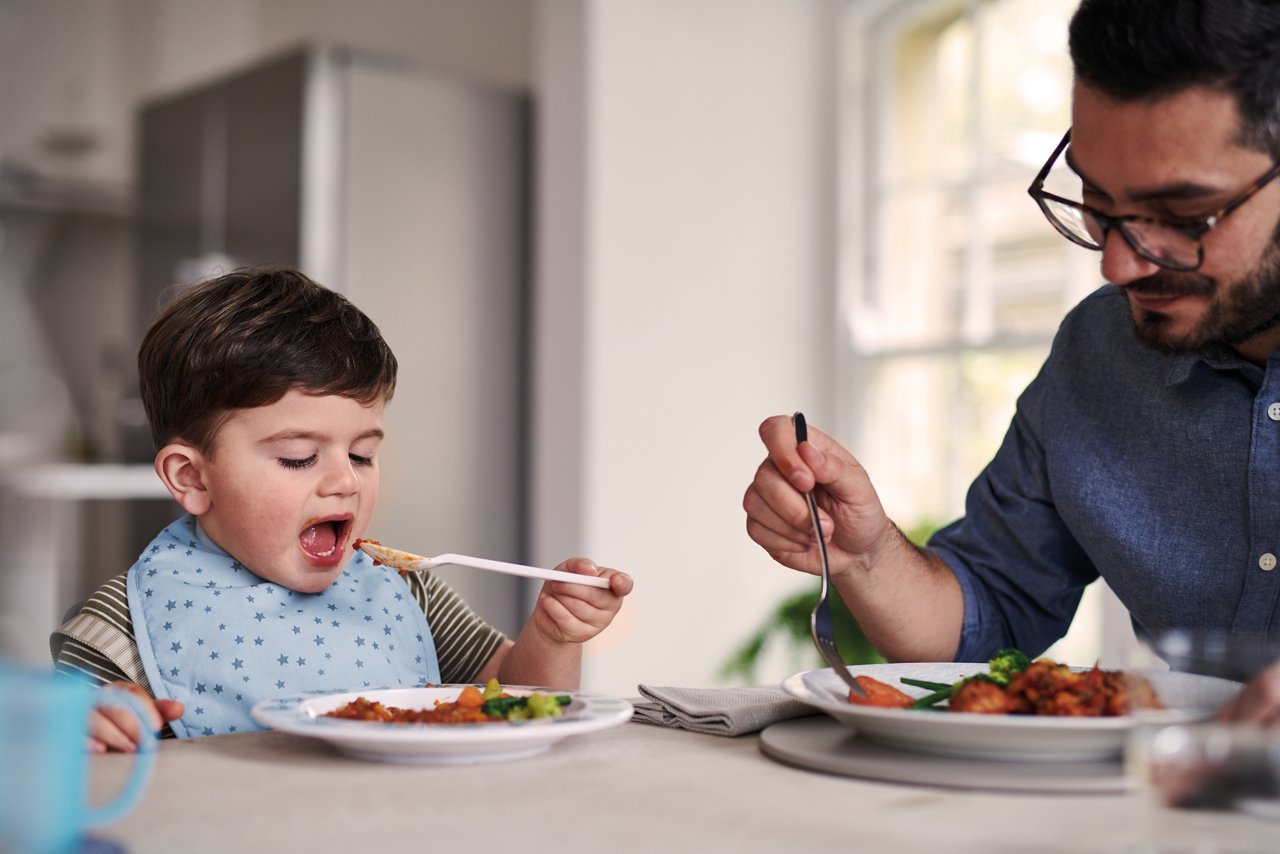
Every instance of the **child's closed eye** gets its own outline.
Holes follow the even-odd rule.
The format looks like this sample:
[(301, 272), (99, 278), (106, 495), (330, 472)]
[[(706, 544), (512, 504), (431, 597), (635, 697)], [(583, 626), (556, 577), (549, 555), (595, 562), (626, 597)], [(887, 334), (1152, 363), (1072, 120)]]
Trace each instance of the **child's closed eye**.
[(278, 459), (279, 464), (286, 469), (302, 469), (309, 468), (317, 462), (317, 456), (314, 454), (304, 459), (286, 458), (282, 457)]
[(361, 466), (373, 466), (373, 460), (372, 456), (363, 456), (355, 454), (349, 454), (349, 459), (355, 464)]

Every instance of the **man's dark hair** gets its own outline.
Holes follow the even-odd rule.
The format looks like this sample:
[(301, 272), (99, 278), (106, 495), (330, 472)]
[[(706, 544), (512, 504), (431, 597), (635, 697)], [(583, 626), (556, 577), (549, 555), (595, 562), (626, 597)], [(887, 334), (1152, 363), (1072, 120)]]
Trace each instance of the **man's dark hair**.
[(157, 450), (178, 438), (208, 453), (217, 429), (233, 410), (269, 405), (295, 389), (311, 394), (342, 395), (366, 404), (393, 396), (398, 362), (373, 322), (347, 299), (294, 270), (273, 267), (241, 269), (190, 287), (173, 300), (145, 334), (138, 356), (141, 395)]
[(1198, 85), (1222, 90), (1236, 97), (1241, 116), (1240, 144), (1280, 158), (1280, 0), (1082, 0), (1070, 23), (1069, 44), (1077, 81), (1113, 99), (1125, 101), (1157, 99)]

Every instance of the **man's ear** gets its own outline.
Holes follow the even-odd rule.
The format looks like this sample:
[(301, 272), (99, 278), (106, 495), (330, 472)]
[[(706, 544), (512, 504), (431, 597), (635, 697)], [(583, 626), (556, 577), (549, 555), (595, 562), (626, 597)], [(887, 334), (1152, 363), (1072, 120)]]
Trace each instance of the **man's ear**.
[(193, 446), (178, 441), (165, 446), (156, 455), (154, 464), (157, 474), (176, 501), (189, 513), (196, 516), (202, 515), (210, 509), (211, 500), (202, 474), (205, 461), (204, 455)]

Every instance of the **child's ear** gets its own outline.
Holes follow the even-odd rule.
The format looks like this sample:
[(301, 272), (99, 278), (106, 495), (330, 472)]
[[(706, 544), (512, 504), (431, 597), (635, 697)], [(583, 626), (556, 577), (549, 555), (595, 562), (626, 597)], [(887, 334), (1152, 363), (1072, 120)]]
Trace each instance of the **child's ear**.
[(198, 517), (208, 511), (211, 502), (202, 474), (204, 455), (193, 446), (178, 441), (163, 447), (155, 457), (155, 470), (174, 499), (189, 513)]

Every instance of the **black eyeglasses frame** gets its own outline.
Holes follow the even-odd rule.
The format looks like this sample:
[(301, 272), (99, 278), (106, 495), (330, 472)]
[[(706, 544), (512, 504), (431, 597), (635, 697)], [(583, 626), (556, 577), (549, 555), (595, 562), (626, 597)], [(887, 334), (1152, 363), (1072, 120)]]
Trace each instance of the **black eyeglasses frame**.
[[(1042, 213), (1058, 232), (1075, 244), (1099, 252), (1104, 246), (1092, 241), (1086, 241), (1063, 225), (1050, 211), (1047, 205), (1048, 201), (1075, 209), (1097, 221), (1102, 227), (1104, 236), (1113, 229), (1119, 232), (1133, 251), (1145, 259), (1164, 268), (1184, 272), (1196, 271), (1204, 262), (1203, 237), (1273, 180), (1280, 176), (1280, 162), (1243, 191), (1210, 215), (1183, 222), (1175, 222), (1138, 215), (1126, 215), (1114, 216), (1102, 213), (1080, 202), (1062, 197), (1045, 190), (1043, 186), (1055, 163), (1069, 144), (1072, 132), (1069, 128), (1028, 189), (1028, 193), (1036, 202)], [(1128, 223), (1143, 223), (1169, 229), (1184, 235), (1194, 242), (1196, 247), (1196, 261), (1194, 265), (1180, 265), (1158, 256), (1143, 247), (1128, 229)]]

